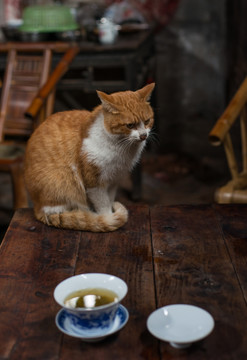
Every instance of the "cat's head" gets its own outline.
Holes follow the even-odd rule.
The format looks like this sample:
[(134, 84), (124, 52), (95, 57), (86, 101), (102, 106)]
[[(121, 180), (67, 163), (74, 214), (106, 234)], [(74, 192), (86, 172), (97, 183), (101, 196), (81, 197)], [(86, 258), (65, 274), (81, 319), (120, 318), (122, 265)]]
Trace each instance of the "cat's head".
[(100, 91), (96, 91), (101, 101), (104, 115), (104, 124), (107, 131), (111, 134), (127, 137), (132, 141), (145, 141), (147, 138), (153, 125), (154, 119), (154, 114), (149, 102), (150, 97), (155, 85), (154, 82), (134, 92), (132, 91), (126, 91), (114, 93), (110, 95)]

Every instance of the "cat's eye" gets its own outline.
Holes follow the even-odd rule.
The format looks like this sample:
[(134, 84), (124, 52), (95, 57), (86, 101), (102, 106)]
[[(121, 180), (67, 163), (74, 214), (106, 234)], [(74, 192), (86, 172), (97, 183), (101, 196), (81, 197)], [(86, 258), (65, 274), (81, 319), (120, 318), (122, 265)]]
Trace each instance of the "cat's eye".
[(148, 119), (144, 121), (144, 125), (148, 125), (149, 124), (151, 119)]
[(128, 123), (130, 124), (126, 124), (127, 128), (129, 129), (133, 129), (135, 125), (134, 123)]

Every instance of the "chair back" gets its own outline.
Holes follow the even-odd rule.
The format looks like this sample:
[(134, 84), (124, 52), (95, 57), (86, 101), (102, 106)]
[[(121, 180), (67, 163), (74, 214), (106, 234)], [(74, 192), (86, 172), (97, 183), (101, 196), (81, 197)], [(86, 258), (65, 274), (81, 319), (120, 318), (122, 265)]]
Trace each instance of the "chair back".
[[(11, 139), (17, 140), (18, 139), (27, 139), (33, 132), (35, 125), (33, 120), (25, 117), (24, 113), (38, 92), (41, 86), (45, 84), (50, 74), (52, 54), (51, 49), (44, 49), (38, 52), (25, 51), (25, 49), (19, 50), (13, 48), (8, 51), (7, 64), (1, 93), (0, 110), (0, 141)], [(47, 112), (44, 116), (48, 116)]]
[[(220, 203), (247, 203), (247, 77), (242, 83), (222, 115), (218, 120), (212, 129), (209, 134), (209, 139), (212, 145), (217, 146), (223, 144), (229, 169), (231, 174), (232, 180), (227, 183), (227, 184), (216, 191), (215, 196), (216, 201)], [(242, 153), (242, 165), (238, 164), (230, 132), (234, 123), (239, 119), (240, 121), (240, 130)]]

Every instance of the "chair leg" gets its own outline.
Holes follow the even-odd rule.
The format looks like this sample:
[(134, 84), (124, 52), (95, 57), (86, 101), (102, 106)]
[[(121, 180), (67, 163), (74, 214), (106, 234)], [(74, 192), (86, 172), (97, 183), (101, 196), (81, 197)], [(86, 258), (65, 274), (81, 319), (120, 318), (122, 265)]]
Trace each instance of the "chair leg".
[(132, 185), (132, 190), (131, 197), (133, 201), (140, 201), (142, 197), (142, 168), (141, 163), (138, 163), (131, 173)]
[(23, 167), (24, 165), (22, 160), (19, 161), (14, 163), (10, 165), (11, 172), (13, 191), (14, 203), (14, 207), (15, 209), (20, 208), (24, 208), (28, 207), (28, 200), (27, 191), (25, 186), (24, 177)]

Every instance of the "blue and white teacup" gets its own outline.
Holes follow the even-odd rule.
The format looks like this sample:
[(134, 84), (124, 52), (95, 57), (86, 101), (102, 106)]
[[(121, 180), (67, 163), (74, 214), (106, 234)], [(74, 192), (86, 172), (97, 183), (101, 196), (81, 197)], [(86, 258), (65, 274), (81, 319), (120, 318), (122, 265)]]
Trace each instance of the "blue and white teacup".
[[(120, 303), (127, 293), (128, 289), (127, 284), (121, 279), (112, 275), (100, 273), (90, 273), (86, 274), (76, 275), (66, 279), (57, 285), (54, 291), (54, 297), (57, 303), (66, 310), (67, 315), (76, 328), (93, 332), (99, 328), (102, 329), (110, 327), (114, 320)], [(65, 303), (69, 295), (75, 292), (89, 288), (97, 288), (109, 290), (115, 293), (116, 297), (113, 302), (103, 305), (95, 307), (71, 307)]]

